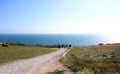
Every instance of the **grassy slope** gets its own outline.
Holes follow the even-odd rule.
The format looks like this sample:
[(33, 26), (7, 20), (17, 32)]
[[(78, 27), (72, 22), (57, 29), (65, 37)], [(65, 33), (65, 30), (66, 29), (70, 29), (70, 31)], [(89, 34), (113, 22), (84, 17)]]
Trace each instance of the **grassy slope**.
[(75, 47), (71, 48), (68, 54), (67, 53), (67, 57), (62, 60), (63, 63), (73, 71), (76, 72), (80, 71), (79, 72), (79, 74), (83, 74), (82, 71), (86, 70), (92, 72), (90, 73), (85, 73), (88, 74), (94, 74), (92, 73), (98, 74), (102, 73), (103, 74), (107, 72), (112, 72), (112, 73), (116, 72), (120, 72), (120, 44), (114, 44), (110, 45), (104, 45), (96, 46), (80, 47)]
[(8, 47), (0, 47), (0, 64), (12, 61), (20, 59), (24, 59), (34, 57), (40, 55), (41, 55), (52, 52), (52, 51), (56, 51), (55, 50), (48, 48), (39, 47), (27, 46), (12, 46)]

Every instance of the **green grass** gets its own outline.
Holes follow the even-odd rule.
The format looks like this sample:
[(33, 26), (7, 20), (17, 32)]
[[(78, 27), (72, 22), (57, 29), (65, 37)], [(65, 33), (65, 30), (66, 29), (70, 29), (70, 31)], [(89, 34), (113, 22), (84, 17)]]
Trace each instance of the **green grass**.
[(71, 48), (69, 52), (68, 52), (66, 57), (65, 58), (61, 60), (65, 65), (73, 71), (78, 74), (78, 73), (80, 74), (85, 73), (81, 71), (84, 71), (85, 68), (89, 69), (91, 71), (93, 71), (93, 74), (103, 74), (108, 73), (108, 72), (113, 74), (116, 73), (120, 73), (120, 44), (113, 44), (111, 45), (105, 45), (95, 46), (79, 47), (75, 47)]
[(41, 55), (55, 51), (55, 49), (50, 48), (40, 47), (26, 46), (11, 46), (9, 47), (0, 47), (0, 64), (6, 63), (9, 62), (20, 59), (25, 59), (33, 57), (40, 55)]
[(64, 70), (57, 70), (53, 72), (49, 72), (46, 74), (64, 74)]

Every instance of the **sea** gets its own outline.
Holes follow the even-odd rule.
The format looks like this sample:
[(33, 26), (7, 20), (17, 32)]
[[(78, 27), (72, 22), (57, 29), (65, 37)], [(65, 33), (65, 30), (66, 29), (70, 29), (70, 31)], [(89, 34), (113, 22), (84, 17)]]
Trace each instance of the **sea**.
[(107, 43), (108, 41), (108, 40), (104, 38), (104, 37), (100, 35), (84, 34), (0, 34), (0, 42), (9, 42), (20, 43), (33, 45), (37, 43), (38, 44), (45, 45), (49, 45), (64, 44), (71, 44), (73, 46), (83, 46), (96, 45), (100, 43)]

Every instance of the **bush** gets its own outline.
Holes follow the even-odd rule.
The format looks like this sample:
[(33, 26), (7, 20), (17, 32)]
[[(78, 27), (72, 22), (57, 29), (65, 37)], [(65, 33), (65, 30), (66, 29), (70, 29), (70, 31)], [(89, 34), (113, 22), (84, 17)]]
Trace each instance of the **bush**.
[(105, 45), (103, 43), (99, 43), (98, 45)]

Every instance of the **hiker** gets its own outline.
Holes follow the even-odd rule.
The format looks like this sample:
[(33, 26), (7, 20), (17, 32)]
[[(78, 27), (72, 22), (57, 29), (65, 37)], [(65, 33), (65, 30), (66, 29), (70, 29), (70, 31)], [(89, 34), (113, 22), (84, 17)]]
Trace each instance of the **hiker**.
[(73, 46), (71, 45), (70, 43), (69, 48)]

